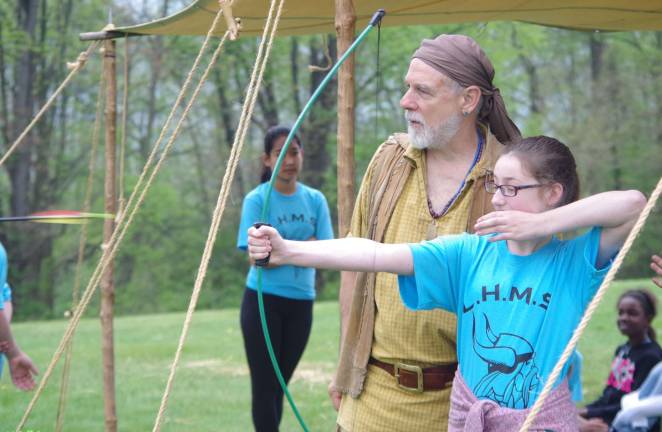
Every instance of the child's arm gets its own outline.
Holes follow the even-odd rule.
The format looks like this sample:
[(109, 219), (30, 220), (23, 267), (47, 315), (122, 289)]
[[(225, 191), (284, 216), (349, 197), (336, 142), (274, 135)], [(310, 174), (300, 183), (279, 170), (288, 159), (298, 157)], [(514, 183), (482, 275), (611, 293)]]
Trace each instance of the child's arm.
[(10, 325), (2, 310), (0, 310), (0, 340), (4, 341), (5, 354), (7, 357), (13, 383), (19, 390), (31, 390), (35, 385), (33, 376), (39, 373), (31, 360), (25, 353), (20, 350), (13, 337), (11, 332)]
[(28, 391), (35, 387), (34, 375), (38, 375), (38, 371), (30, 358), (23, 352), (19, 350), (14, 356), (10, 357), (8, 355), (8, 362), (13, 383), (19, 390)]
[(314, 241), (298, 241), (284, 240), (275, 228), (263, 226), (258, 229), (251, 227), (248, 231), (248, 247), (249, 255), (253, 260), (265, 258), (271, 252), (270, 263), (277, 265), (290, 264), (305, 267), (366, 272), (387, 272), (401, 274), (411, 274), (413, 270), (413, 258), (410, 248), (405, 244), (384, 244), (361, 238), (348, 238), (332, 240)]
[(0, 309), (0, 343), (2, 343), (2, 352), (6, 353), (8, 357), (13, 352), (11, 351), (17, 349), (11, 330), (9, 321), (6, 316), (4, 309)]
[(619, 250), (637, 219), (639, 214), (646, 204), (646, 198), (641, 192), (634, 190), (628, 191), (613, 191), (597, 194), (580, 200), (570, 204), (540, 213), (530, 213), (515, 211), (496, 211), (479, 218), (475, 226), (476, 233), (480, 235), (498, 233), (490, 241), (507, 240), (526, 240), (542, 237), (556, 233), (565, 232), (587, 227), (598, 226), (602, 227), (599, 250), (596, 265), (601, 267)]

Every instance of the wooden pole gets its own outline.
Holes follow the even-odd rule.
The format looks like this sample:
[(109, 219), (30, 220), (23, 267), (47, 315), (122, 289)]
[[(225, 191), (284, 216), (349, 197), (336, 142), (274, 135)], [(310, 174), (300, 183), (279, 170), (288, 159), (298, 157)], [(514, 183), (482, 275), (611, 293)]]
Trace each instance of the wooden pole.
[(79, 36), (79, 40), (83, 41), (112, 39), (123, 38), (128, 35), (129, 36), (142, 36), (141, 34), (127, 33), (109, 30), (109, 31), (103, 30), (105, 31), (80, 33)]
[[(338, 117), (337, 144), (337, 179), (338, 213), (338, 237), (344, 237), (348, 233), (354, 204), (355, 188), (355, 174), (354, 151), (355, 117), (354, 113), (355, 99), (355, 83), (354, 79), (355, 59), (353, 53), (339, 69), (338, 80), (338, 97), (337, 101)], [(339, 58), (347, 50), (354, 40), (356, 18), (352, 0), (335, 0), (336, 13), (335, 18), (335, 25), (337, 36), (337, 49)]]
[[(102, 350), (104, 393), (105, 432), (116, 432), (117, 426), (115, 391), (113, 318), (114, 298), (113, 265), (111, 260), (100, 282), (101, 294), (100, 316), (102, 335)], [(104, 57), (103, 64), (106, 83), (105, 126), (105, 160), (106, 172), (104, 189), (105, 207), (105, 213), (115, 214), (116, 208), (116, 166), (116, 138), (116, 44), (114, 40), (105, 40), (104, 45)], [(114, 230), (114, 219), (105, 219), (103, 233), (104, 245), (108, 243)]]

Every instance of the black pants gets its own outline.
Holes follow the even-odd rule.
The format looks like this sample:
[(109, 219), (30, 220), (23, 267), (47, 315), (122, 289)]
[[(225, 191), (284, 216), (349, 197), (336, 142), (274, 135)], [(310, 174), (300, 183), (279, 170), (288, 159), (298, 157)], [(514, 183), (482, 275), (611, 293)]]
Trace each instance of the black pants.
[[(240, 314), (241, 327), (251, 378), (253, 423), (257, 432), (277, 432), (282, 415), (284, 395), (272, 366), (266, 346), (260, 320), (256, 290), (246, 289), (243, 297)], [(263, 294), (264, 306), (268, 329), (275, 356), (284, 379), (288, 383), (302, 355), (308, 340), (312, 323), (313, 300), (295, 300), (273, 295)]]

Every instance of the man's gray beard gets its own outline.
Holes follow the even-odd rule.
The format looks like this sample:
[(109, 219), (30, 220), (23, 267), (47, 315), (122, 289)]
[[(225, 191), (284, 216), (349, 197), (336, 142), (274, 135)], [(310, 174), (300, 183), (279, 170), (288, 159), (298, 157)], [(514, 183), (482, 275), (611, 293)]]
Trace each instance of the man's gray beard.
[(421, 131), (417, 131), (408, 124), (408, 133), (412, 146), (417, 149), (440, 149), (446, 147), (459, 130), (462, 120), (462, 116), (458, 114), (454, 114), (445, 122), (435, 127), (431, 127), (421, 122), (423, 127)]

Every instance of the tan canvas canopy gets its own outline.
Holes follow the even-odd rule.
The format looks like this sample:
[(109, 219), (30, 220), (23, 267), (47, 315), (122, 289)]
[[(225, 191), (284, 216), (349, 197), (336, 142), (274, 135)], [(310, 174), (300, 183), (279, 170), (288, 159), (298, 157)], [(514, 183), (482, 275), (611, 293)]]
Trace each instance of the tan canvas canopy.
[[(459, 0), (434, 1), (427, 0), (355, 0), (354, 5), (358, 28), (365, 26), (376, 9), (383, 8), (387, 13), (382, 25), (388, 26), (426, 24), (441, 24), (489, 21), (518, 21), (581, 30), (605, 30), (616, 31), (639, 30), (662, 30), (662, 1), (658, 0)], [(117, 28), (118, 31), (138, 34), (169, 35), (205, 35), (219, 7), (218, 0), (197, 0), (186, 8), (170, 16), (140, 25)], [(334, 32), (335, 5), (333, 0), (287, 0), (278, 30), (278, 35), (310, 34)], [(268, 0), (235, 0), (233, 8), (234, 15), (241, 18), (244, 35), (261, 34), (269, 4)], [(225, 29), (223, 24), (218, 32), (222, 34)]]

